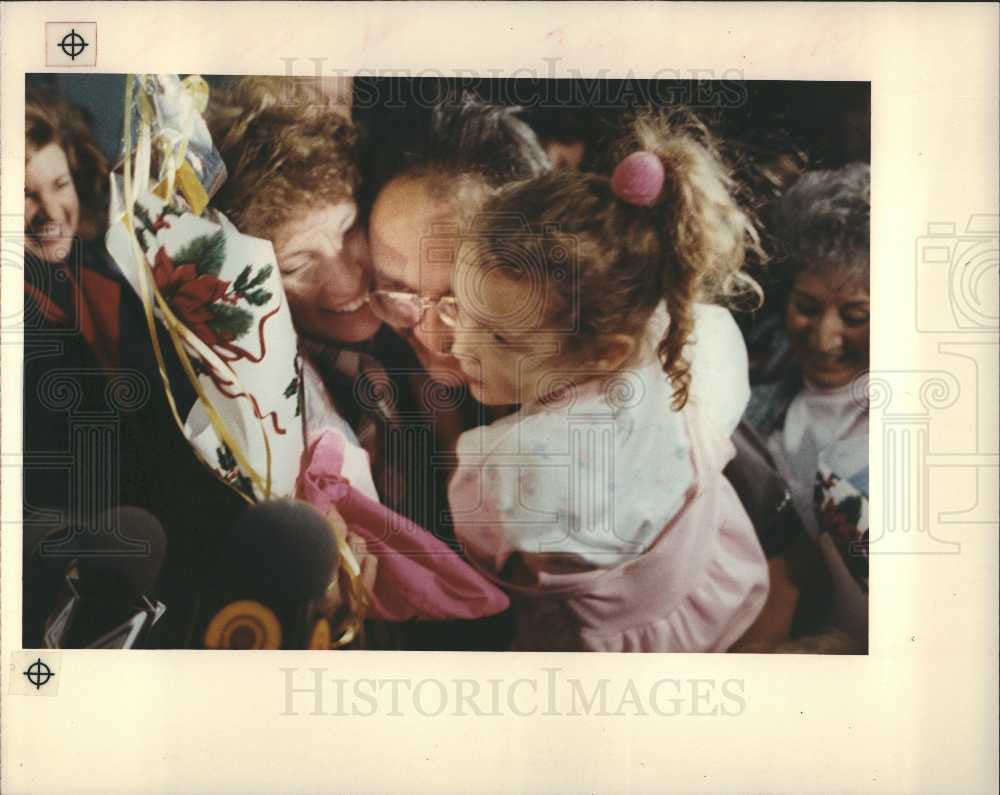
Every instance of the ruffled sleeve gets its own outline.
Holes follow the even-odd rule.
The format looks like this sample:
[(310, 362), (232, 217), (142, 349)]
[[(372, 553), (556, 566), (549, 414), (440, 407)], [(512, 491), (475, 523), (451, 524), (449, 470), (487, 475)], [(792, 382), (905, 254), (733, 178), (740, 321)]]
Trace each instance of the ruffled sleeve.
[(692, 476), (687, 456), (687, 442), (675, 415), (661, 416), (658, 387), (663, 375), (657, 369), (637, 407), (611, 411), (597, 396), (582, 397), (574, 403), (572, 417), (568, 408), (511, 416), (494, 425), (464, 433), (457, 444), (458, 466), (450, 484), (449, 499), (457, 535), (492, 571), (500, 571), (511, 555), (559, 557), (563, 561), (596, 568), (611, 567), (642, 553), (680, 506)]
[(739, 329), (728, 310), (718, 306), (703, 304), (695, 304), (695, 331), (687, 350), (692, 372), (690, 398), (701, 414), (710, 421), (726, 436), (733, 434), (750, 401), (749, 366), (745, 343)]
[(518, 550), (538, 554), (564, 534), (559, 528), (564, 524), (569, 479), (564, 467), (554, 466), (540, 441), (529, 442), (529, 450), (519, 450), (518, 440), (527, 441), (527, 434), (514, 432), (511, 423), (503, 422), (484, 428), (464, 432), (457, 443), (458, 465), (449, 486), (449, 505), (452, 513), (456, 535), (476, 559), (494, 571), (502, 569), (510, 555)]

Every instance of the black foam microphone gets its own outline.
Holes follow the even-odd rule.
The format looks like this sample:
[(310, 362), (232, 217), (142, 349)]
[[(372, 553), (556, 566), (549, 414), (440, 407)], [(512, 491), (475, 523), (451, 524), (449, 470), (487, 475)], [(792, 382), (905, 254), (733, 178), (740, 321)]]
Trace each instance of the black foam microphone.
[(335, 538), (328, 521), (307, 503), (291, 500), (276, 500), (258, 504), (247, 509), (226, 536), (213, 582), (203, 596), (205, 622), (202, 636), (205, 647), (215, 649), (329, 649), (331, 639), (330, 608), (327, 595), (338, 560)]
[[(48, 621), (44, 634), (45, 645), (50, 648), (133, 648), (140, 646), (152, 628), (167, 610), (164, 604), (149, 599), (164, 561), (166, 542), (162, 525), (148, 512), (139, 508), (123, 506), (100, 516), (94, 528), (72, 532), (72, 550), (58, 550), (61, 544), (55, 545), (65, 562), (70, 555), (64, 570), (64, 584), (67, 596)], [(41, 546), (54, 543), (51, 534)]]

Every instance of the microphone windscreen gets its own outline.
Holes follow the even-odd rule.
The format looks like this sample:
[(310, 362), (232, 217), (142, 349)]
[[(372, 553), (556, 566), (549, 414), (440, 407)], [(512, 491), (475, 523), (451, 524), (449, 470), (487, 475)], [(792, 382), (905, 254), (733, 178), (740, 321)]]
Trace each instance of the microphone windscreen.
[(81, 537), (77, 557), (77, 568), (79, 575), (79, 589), (82, 596), (105, 601), (131, 602), (151, 592), (164, 562), (166, 546), (166, 538), (161, 524), (151, 513), (136, 507), (122, 506), (106, 512), (99, 517), (95, 527)]
[(324, 517), (308, 504), (300, 501), (283, 499), (260, 503), (247, 509), (228, 534), (222, 549), (220, 570), (217, 575), (221, 585), (231, 598), (256, 598), (275, 604), (304, 602), (322, 597), (331, 581), (337, 561), (337, 550), (332, 528)]

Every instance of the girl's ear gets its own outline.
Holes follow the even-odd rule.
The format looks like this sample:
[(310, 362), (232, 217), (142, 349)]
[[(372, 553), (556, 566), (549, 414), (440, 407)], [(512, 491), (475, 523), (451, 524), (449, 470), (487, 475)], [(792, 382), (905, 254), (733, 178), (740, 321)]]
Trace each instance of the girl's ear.
[(637, 341), (631, 336), (624, 334), (612, 334), (602, 339), (598, 346), (596, 365), (601, 370), (612, 372), (622, 368), (631, 358), (636, 351)]

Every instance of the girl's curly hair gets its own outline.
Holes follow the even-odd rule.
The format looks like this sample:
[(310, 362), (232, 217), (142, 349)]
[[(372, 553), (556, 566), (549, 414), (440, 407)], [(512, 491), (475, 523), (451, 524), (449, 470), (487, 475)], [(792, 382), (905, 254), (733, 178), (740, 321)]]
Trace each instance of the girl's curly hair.
[(29, 87), (26, 97), (25, 116), (25, 150), (26, 164), (38, 151), (51, 144), (59, 146), (65, 153), (80, 206), (80, 219), (77, 233), (80, 238), (89, 241), (102, 237), (107, 227), (108, 203), (108, 166), (107, 161), (94, 139), (89, 126), (81, 111), (46, 88)]
[(355, 199), (360, 180), (357, 158), (358, 137), (355, 125), (330, 107), (329, 102), (316, 87), (295, 78), (269, 77), (243, 77), (213, 92), (205, 116), (214, 141), (227, 167), (228, 178), (215, 198), (215, 203), (242, 231), (268, 238), (273, 230), (303, 209)]
[[(661, 195), (652, 207), (634, 206), (615, 196), (609, 177), (558, 171), (504, 189), (483, 208), (484, 262), (502, 262), (507, 272), (518, 267), (507, 254), (517, 235), (503, 228), (511, 216), (521, 217), (527, 233), (519, 245), (529, 246), (541, 235), (546, 238), (541, 256), (548, 314), (565, 313), (576, 303), (575, 333), (566, 340), (572, 354), (600, 348), (601, 339), (620, 332), (641, 340), (656, 307), (664, 300), (671, 322), (656, 351), (674, 387), (674, 408), (686, 404), (691, 374), (683, 350), (694, 328), (693, 303), (754, 293), (760, 301), (760, 287), (741, 271), (748, 251), (761, 253), (753, 216), (736, 201), (737, 187), (706, 127), (686, 110), (644, 112), (635, 117), (616, 149), (618, 159), (641, 149), (658, 155), (667, 173)], [(567, 271), (566, 252), (573, 258), (568, 279), (550, 275)], [(490, 239), (500, 244), (490, 253)]]

